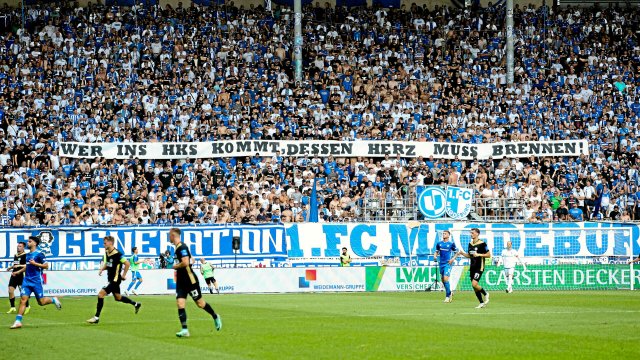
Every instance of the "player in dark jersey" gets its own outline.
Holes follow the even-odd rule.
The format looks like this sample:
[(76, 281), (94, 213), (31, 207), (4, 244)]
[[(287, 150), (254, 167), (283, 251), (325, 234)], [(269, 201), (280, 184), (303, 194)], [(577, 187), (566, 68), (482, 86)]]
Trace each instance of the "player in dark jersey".
[[(6, 270), (8, 271), (12, 271), (8, 287), (8, 291), (10, 304), (10, 308), (7, 314), (16, 313), (18, 312), (15, 306), (15, 290), (22, 287), (24, 277), (24, 273), (26, 270), (26, 258), (25, 245), (23, 242), (19, 242), (17, 246), (17, 251), (14, 257), (13, 265)], [(27, 300), (25, 312), (25, 315), (30, 312), (29, 302)]]
[(191, 266), (192, 262), (192, 258), (188, 247), (181, 240), (181, 230), (177, 228), (172, 228), (169, 233), (170, 242), (175, 246), (175, 259), (173, 267), (176, 284), (176, 295), (179, 318), (181, 323), (182, 329), (175, 335), (178, 337), (186, 337), (190, 336), (187, 326), (187, 316), (185, 308), (186, 303), (186, 299), (188, 295), (196, 302), (197, 306), (204, 310), (211, 315), (214, 320), (216, 330), (221, 330), (222, 326), (221, 318), (205, 300), (202, 296), (201, 290), (198, 279)]
[[(465, 257), (470, 259), (470, 278), (477, 297), (480, 303), (476, 308), (484, 308), (488, 302), (489, 304), (489, 295), (479, 284), (479, 282), (483, 273), (485, 264), (485, 258), (491, 258), (491, 253), (486, 243), (479, 239), (480, 231), (477, 227), (470, 230), (471, 240), (468, 246), (468, 252), (461, 251), (460, 254)], [(483, 294), (485, 297), (483, 300)]]
[(105, 236), (103, 242), (105, 253), (103, 260), (103, 264), (99, 272), (99, 277), (107, 269), (108, 284), (101, 289), (98, 295), (97, 309), (95, 316), (86, 321), (91, 324), (98, 324), (100, 315), (103, 307), (105, 297), (112, 293), (115, 301), (133, 305), (135, 310), (135, 315), (140, 311), (141, 304), (133, 301), (127, 297), (120, 294), (120, 284), (122, 280), (126, 279), (126, 275), (130, 265), (128, 261), (118, 250), (114, 245), (114, 238), (111, 236)]
[(640, 262), (640, 255), (639, 253), (638, 257), (629, 261), (628, 264), (632, 264), (638, 262)]

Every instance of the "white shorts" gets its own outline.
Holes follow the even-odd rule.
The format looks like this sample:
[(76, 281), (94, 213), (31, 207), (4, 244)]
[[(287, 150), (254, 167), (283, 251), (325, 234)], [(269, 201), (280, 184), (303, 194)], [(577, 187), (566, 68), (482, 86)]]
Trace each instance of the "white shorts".
[(505, 276), (513, 276), (514, 274), (514, 270), (516, 269), (512, 268), (505, 268), (503, 271)]

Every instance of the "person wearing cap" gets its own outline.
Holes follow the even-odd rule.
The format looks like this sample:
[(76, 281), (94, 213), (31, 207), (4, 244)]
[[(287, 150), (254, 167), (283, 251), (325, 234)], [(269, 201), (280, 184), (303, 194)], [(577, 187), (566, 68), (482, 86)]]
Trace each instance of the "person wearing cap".
[(27, 244), (30, 251), (26, 257), (26, 268), (21, 293), (21, 303), (14, 324), (9, 328), (14, 329), (22, 328), (23, 315), (26, 313), (27, 302), (33, 292), (39, 305), (44, 306), (52, 304), (59, 310), (63, 307), (57, 297), (44, 297), (42, 274), (43, 271), (49, 268), (45, 255), (42, 250), (38, 249), (40, 241), (40, 237), (34, 236), (29, 236)]

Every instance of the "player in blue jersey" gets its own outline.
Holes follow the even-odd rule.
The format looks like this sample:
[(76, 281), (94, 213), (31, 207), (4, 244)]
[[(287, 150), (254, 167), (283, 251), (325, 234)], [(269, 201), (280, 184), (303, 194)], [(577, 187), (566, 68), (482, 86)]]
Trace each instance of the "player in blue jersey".
[(27, 264), (21, 291), (21, 301), (19, 310), (14, 323), (10, 329), (17, 329), (22, 327), (22, 319), (26, 308), (26, 304), (33, 292), (37, 301), (40, 306), (54, 304), (59, 311), (61, 308), (61, 302), (55, 297), (44, 297), (42, 274), (43, 270), (45, 270), (49, 267), (44, 254), (38, 247), (41, 238), (34, 236), (30, 236), (27, 244), (30, 251), (26, 258)]
[(130, 266), (131, 275), (132, 275), (131, 281), (125, 293), (127, 296), (130, 290), (134, 295), (138, 295), (136, 291), (142, 282), (143, 280), (139, 270), (140, 265), (143, 261), (139, 260), (138, 253), (138, 248), (133, 246), (132, 251), (132, 255), (129, 260)]
[(450, 232), (446, 230), (442, 232), (442, 240), (436, 244), (436, 248), (435, 257), (438, 258), (439, 265), (439, 269), (444, 287), (445, 287), (446, 295), (444, 302), (449, 304), (452, 300), (452, 293), (450, 287), (449, 279), (453, 262), (457, 256), (458, 250), (455, 244), (450, 239)]

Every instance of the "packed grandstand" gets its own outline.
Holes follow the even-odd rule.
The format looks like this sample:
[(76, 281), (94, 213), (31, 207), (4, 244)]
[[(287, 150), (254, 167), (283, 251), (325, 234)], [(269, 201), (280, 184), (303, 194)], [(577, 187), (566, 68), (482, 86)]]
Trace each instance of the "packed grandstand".
[[(108, 7), (27, 7), (25, 30), (17, 27), (0, 36), (0, 163), (2, 167), (0, 202), (2, 224), (16, 227), (42, 225), (177, 224), (247, 222), (302, 222), (308, 219), (313, 181), (316, 177), (320, 222), (365, 220), (367, 204), (407, 203), (417, 187), (436, 183), (474, 187), (477, 199), (486, 201), (475, 210), (480, 217), (500, 210), (494, 204), (516, 200), (522, 207), (503, 212), (506, 219), (527, 221), (626, 220), (640, 219), (639, 159), (640, 151), (640, 13), (637, 8), (541, 8), (515, 6), (515, 85), (507, 85), (505, 62), (504, 12), (492, 6), (474, 11), (442, 7), (429, 8), (413, 5), (402, 9), (338, 8), (312, 5), (304, 6), (303, 82), (295, 83), (292, 62), (293, 25), (288, 9), (241, 8), (230, 5), (222, 7), (172, 6)], [(166, 160), (75, 159), (60, 156), (61, 142), (101, 143), (118, 142), (195, 142), (233, 139), (450, 142), (470, 144), (551, 140), (588, 139), (589, 155), (468, 160), (393, 156), (366, 158), (259, 156), (228, 158)], [(20, 9), (3, 8), (5, 19), (20, 19)], [(383, 210), (377, 220), (389, 220)]]

